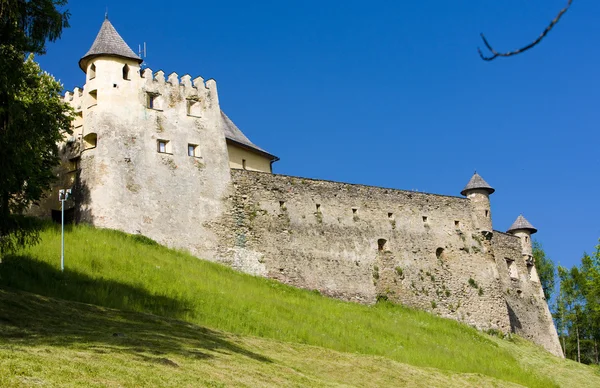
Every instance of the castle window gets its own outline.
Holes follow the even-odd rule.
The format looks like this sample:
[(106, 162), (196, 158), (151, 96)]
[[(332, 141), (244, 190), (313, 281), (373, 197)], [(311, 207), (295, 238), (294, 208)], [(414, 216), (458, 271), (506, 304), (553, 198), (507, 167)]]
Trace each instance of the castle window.
[(244, 170), (248, 169), (246, 167), (246, 160), (244, 159), (242, 159), (242, 166), (243, 170)]
[(393, 219), (393, 213), (392, 212), (388, 212), (388, 219)]
[(387, 240), (383, 239), (378, 239), (377, 244), (378, 242), (378, 251), (384, 251), (386, 250), (386, 246)]
[(197, 154), (197, 145), (193, 144), (188, 144), (188, 156), (193, 157), (199, 156)]
[(316, 204), (316, 212), (319, 213), (321, 212), (321, 206), (320, 204)]
[(436, 249), (436, 258), (440, 260), (445, 260), (446, 258), (445, 252), (444, 248), (439, 247), (439, 248)]
[(513, 260), (509, 258), (505, 258), (509, 275), (511, 279), (518, 279), (518, 274), (516, 265), (514, 260)]
[(527, 236), (525, 236), (525, 242), (529, 242), (529, 237)]
[(455, 219), (454, 224), (456, 228), (460, 228), (460, 223), (457, 219), (456, 221)]
[(162, 153), (171, 153), (170, 147), (170, 143), (168, 140), (164, 140), (160, 139), (158, 140), (157, 141), (157, 152)]
[(530, 280), (534, 282), (539, 282), (539, 279), (535, 267), (532, 263), (528, 263), (527, 266), (528, 275)]
[(485, 210), (485, 216), (486, 218), (489, 217), (489, 210)]
[(428, 221), (428, 217), (426, 216), (422, 216), (423, 223), (424, 221), (426, 223)]
[(186, 101), (187, 105), (187, 115), (195, 117), (201, 117), (202, 108), (201, 101), (189, 99)]
[(357, 214), (358, 210), (358, 208), (352, 208), (352, 212), (355, 216)]
[(83, 137), (84, 145), (84, 150), (86, 150), (96, 148), (97, 144), (97, 134), (95, 133), (89, 133)]
[(147, 93), (147, 97), (146, 104), (147, 108), (157, 110), (161, 110), (160, 95), (155, 93)]
[(89, 80), (91, 80), (95, 78), (96, 76), (96, 68), (95, 64), (93, 64), (90, 66), (89, 73)]
[(285, 203), (285, 201), (279, 201), (279, 204), (281, 209), (285, 209), (286, 208)]
[(96, 89), (89, 92), (90, 99), (90, 103), (88, 107), (88, 108), (97, 105), (97, 91)]
[(126, 63), (123, 67), (122, 71), (122, 75), (124, 80), (130, 80), (129, 74), (130, 70), (129, 66)]

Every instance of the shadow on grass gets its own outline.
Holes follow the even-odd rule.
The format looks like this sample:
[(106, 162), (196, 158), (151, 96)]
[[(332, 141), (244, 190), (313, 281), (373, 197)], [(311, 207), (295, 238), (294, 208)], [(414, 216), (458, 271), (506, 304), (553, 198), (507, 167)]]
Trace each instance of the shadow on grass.
[[(175, 318), (184, 316), (190, 309), (187, 303), (164, 296), (151, 295), (143, 289), (109, 280), (91, 278), (83, 274), (66, 270), (63, 274), (55, 268), (26, 256), (8, 256), (0, 266), (0, 338), (0, 342), (12, 342), (28, 346), (44, 345), (73, 347), (93, 345), (96, 352), (129, 352), (147, 361), (170, 364), (169, 360), (158, 356), (162, 354), (173, 353), (195, 358), (211, 358), (211, 353), (238, 354), (263, 362), (271, 362), (267, 358), (247, 350), (228, 339), (221, 333), (171, 318), (165, 318), (130, 310), (144, 311)], [(45, 296), (35, 295), (13, 289), (22, 290)], [(89, 303), (74, 303), (70, 301)]]

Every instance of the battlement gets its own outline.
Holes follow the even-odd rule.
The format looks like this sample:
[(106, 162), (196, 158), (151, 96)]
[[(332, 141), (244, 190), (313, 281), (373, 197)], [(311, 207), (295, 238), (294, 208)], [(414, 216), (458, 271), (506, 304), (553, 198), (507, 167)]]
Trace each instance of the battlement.
[(76, 111), (80, 111), (82, 109), (83, 97), (83, 89), (78, 87), (74, 87), (73, 91), (66, 91), (63, 100), (71, 105)]
[(216, 81), (212, 78), (205, 81), (203, 77), (199, 76), (193, 79), (188, 73), (180, 77), (176, 72), (170, 73), (166, 79), (165, 74), (161, 69), (155, 72), (148, 68), (141, 72), (142, 84), (142, 89), (146, 92), (151, 94), (160, 95), (168, 93), (173, 96), (175, 89), (179, 89), (178, 93), (180, 98), (196, 102), (200, 102), (204, 100), (214, 100), (217, 95)]

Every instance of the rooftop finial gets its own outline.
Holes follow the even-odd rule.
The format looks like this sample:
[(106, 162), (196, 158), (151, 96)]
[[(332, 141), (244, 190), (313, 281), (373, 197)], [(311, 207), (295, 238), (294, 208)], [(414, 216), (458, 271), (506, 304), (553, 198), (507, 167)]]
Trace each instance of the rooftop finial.
[(108, 7), (106, 7), (105, 16), (105, 20), (108, 20)]

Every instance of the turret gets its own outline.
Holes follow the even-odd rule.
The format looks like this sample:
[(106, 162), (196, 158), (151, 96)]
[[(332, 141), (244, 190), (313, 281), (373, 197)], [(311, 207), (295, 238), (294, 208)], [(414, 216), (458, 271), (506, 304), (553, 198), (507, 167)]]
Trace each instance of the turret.
[(527, 272), (529, 275), (529, 279), (535, 282), (539, 282), (540, 280), (536, 271), (533, 258), (533, 251), (531, 243), (531, 235), (537, 232), (537, 229), (535, 228), (521, 214), (506, 232), (518, 237), (521, 239), (521, 252), (523, 259), (527, 265)]
[(137, 102), (137, 97), (140, 79), (140, 65), (144, 61), (132, 51), (106, 17), (96, 38), (88, 52), (80, 59), (79, 66), (86, 74), (86, 80), (84, 98), (82, 109), (84, 116), (88, 113), (88, 109), (97, 105), (101, 109), (111, 105), (129, 103), (133, 101)]
[(515, 221), (508, 230), (507, 233), (514, 235), (520, 238), (521, 242), (523, 259), (526, 263), (530, 279), (533, 281), (539, 281), (539, 279), (534, 264), (532, 248), (531, 235), (537, 232), (536, 228), (532, 226), (530, 222), (525, 219), (524, 215), (519, 215)]
[(475, 224), (481, 232), (493, 232), (492, 224), (490, 204), (489, 196), (495, 191), (476, 171), (469, 182), (461, 192), (461, 194), (467, 197), (472, 202), (474, 209), (474, 216)]

